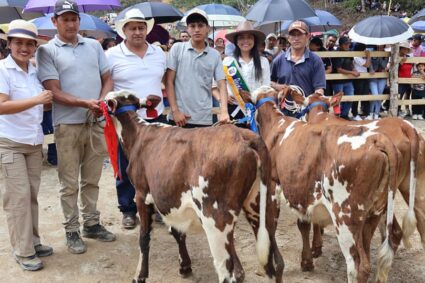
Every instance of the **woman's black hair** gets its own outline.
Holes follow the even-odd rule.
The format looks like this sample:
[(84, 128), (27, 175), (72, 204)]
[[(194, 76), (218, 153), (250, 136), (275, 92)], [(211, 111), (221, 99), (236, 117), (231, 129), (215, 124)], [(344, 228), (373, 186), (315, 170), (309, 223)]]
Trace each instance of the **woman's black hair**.
[[(254, 65), (255, 80), (259, 82), (262, 78), (262, 77), (261, 57), (258, 51), (258, 41), (256, 36), (254, 36), (254, 45), (253, 47), (250, 51), (250, 55), (253, 59)], [(239, 65), (239, 59), (241, 55), (241, 51), (238, 45), (237, 44), (237, 40), (239, 36), (240, 35), (236, 35), (234, 40), (235, 44), (234, 56)]]

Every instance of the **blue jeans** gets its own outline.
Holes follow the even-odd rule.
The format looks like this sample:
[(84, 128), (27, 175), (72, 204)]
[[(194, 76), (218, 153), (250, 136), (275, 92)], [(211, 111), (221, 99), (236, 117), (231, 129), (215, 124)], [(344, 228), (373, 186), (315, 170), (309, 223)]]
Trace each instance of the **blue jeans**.
[[(370, 79), (369, 82), (369, 87), (372, 95), (374, 95), (383, 94), (386, 86), (386, 79)], [(371, 101), (370, 108), (370, 113), (373, 114), (379, 115), (381, 107), (381, 101)]]
[[(333, 84), (333, 88), (334, 94), (338, 93), (338, 92), (342, 91), (344, 92), (344, 96), (353, 96), (354, 94), (354, 89), (353, 85), (351, 81), (345, 81), (347, 82)], [(345, 118), (346, 119), (348, 118), (349, 112), (352, 106), (352, 102), (344, 102), (342, 103), (341, 104), (341, 117)]]
[[(44, 135), (51, 134), (53, 134), (54, 130), (52, 122), (52, 110), (48, 110), (50, 111), (44, 111), (43, 114), (43, 120), (41, 124), (43, 132)], [(53, 165), (57, 165), (57, 159), (56, 144), (54, 143), (52, 144), (48, 144), (47, 159), (48, 162)]]
[(121, 179), (117, 178), (116, 181), (116, 187), (118, 200), (119, 208), (122, 213), (128, 213), (137, 214), (137, 207), (134, 201), (135, 193), (135, 189), (131, 183), (126, 171), (128, 165), (128, 161), (125, 155), (120, 143), (118, 145), (118, 161), (119, 171), (121, 175)]

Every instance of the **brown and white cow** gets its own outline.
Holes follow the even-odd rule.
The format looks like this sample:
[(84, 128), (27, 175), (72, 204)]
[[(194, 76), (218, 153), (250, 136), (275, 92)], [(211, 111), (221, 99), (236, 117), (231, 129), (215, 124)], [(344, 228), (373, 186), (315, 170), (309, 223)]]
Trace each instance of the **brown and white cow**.
[(234, 227), (241, 210), (243, 209), (257, 239), (257, 254), (260, 264), (270, 278), (275, 277), (275, 282), (281, 282), (284, 264), (275, 240), (275, 233), (279, 210), (279, 201), (271, 197), (275, 195), (275, 186), (270, 176), (272, 168), (269, 154), (263, 141), (251, 131), (240, 129), (232, 125), (194, 129), (184, 129), (157, 123), (147, 123), (134, 112), (141, 106), (139, 100), (128, 91), (109, 93), (106, 98), (107, 106), (114, 115), (112, 119), (119, 139), (129, 160), (128, 174), (136, 190), (136, 202), (141, 222), (139, 242), (141, 253), (134, 282), (145, 282), (148, 277), (148, 260), (151, 225), (154, 206), (161, 215), (164, 222), (173, 228), (173, 234), (179, 245), (180, 261), (180, 273), (185, 276), (191, 273), (191, 262), (185, 245), (185, 233), (189, 231), (204, 230), (208, 240), (219, 282), (243, 282), (244, 272), (235, 250), (234, 241)]
[[(403, 220), (403, 241), (406, 248), (410, 247), (409, 237), (414, 232), (416, 225), (421, 236), (422, 242), (425, 248), (425, 145), (425, 140), (416, 130), (410, 122), (399, 118), (391, 117), (373, 121), (348, 121), (329, 113), (327, 109), (335, 104), (339, 104), (343, 93), (339, 93), (332, 97), (326, 97), (315, 94), (310, 95), (306, 98), (298, 91), (298, 87), (289, 90), (295, 102), (307, 107), (307, 121), (310, 123), (326, 125), (345, 125), (349, 126), (358, 125), (372, 127), (374, 132), (384, 134), (388, 136), (400, 152), (402, 156), (398, 174), (398, 182), (397, 186), (403, 197), (409, 205), (408, 210)], [(317, 234), (320, 238), (320, 234), (314, 233), (314, 240)], [(318, 245), (313, 243), (313, 247)]]
[[(298, 223), (303, 239), (303, 248), (301, 265), (304, 270), (312, 269), (313, 265), (309, 243), (310, 222), (323, 226), (330, 223), (335, 226), (339, 244), (346, 261), (348, 282), (367, 282), (371, 270), (370, 263), (370, 246), (372, 237), (381, 216), (387, 211), (388, 231), (393, 230), (393, 204), (398, 166), (398, 151), (385, 135), (374, 133), (371, 128), (360, 126), (348, 127), (344, 126), (324, 127), (319, 124), (309, 124), (293, 118), (286, 117), (277, 109), (275, 99), (277, 95), (276, 91), (269, 87), (261, 87), (252, 94), (257, 106), (256, 118), (260, 134), (268, 148), (277, 174), (273, 177), (280, 186), (287, 204), (298, 214)], [(401, 235), (387, 232), (387, 237), (379, 250), (377, 278), (382, 282), (386, 281), (394, 254), (394, 246), (401, 241)]]

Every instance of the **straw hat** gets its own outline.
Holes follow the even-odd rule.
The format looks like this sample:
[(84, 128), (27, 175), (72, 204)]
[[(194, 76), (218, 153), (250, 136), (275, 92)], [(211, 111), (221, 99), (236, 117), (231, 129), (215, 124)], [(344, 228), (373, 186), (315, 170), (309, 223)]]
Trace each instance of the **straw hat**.
[(127, 23), (132, 22), (141, 22), (146, 23), (147, 27), (147, 34), (149, 34), (153, 28), (154, 24), (154, 18), (147, 20), (142, 12), (138, 9), (129, 9), (125, 14), (123, 19), (118, 20), (115, 24), (116, 30), (118, 34), (121, 38), (126, 39), (126, 37), (124, 33), (123, 28)]
[(235, 44), (235, 38), (239, 35), (243, 33), (253, 34), (256, 39), (257, 39), (257, 43), (264, 42), (265, 38), (266, 37), (264, 33), (258, 30), (255, 30), (252, 24), (248, 21), (244, 21), (239, 24), (235, 32), (230, 33), (225, 35), (226, 39)]
[(35, 40), (38, 44), (46, 43), (46, 41), (38, 38), (38, 31), (36, 26), (32, 23), (21, 19), (17, 19), (10, 22), (9, 27), (7, 34), (0, 34), (0, 38), (6, 40), (10, 37), (17, 38), (22, 38)]

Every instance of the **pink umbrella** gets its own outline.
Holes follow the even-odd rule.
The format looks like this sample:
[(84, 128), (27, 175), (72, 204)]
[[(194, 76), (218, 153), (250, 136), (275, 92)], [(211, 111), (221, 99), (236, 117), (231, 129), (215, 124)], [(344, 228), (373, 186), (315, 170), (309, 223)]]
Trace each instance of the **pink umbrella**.
[[(121, 7), (120, 0), (74, 0), (78, 5), (80, 12), (84, 12), (100, 10), (109, 10), (116, 9)], [(29, 0), (24, 10), (26, 12), (34, 12), (53, 13), (56, 0)]]

